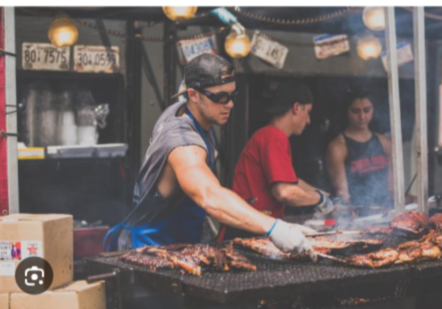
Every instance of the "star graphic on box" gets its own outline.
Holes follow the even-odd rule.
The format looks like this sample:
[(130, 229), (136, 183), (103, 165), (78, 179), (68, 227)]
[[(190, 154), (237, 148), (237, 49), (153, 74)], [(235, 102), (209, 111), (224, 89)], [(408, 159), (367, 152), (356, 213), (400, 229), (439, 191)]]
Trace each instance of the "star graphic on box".
[(38, 248), (33, 245), (32, 246), (27, 248), (29, 251), (29, 255), (32, 256), (36, 256), (37, 254), (37, 252)]

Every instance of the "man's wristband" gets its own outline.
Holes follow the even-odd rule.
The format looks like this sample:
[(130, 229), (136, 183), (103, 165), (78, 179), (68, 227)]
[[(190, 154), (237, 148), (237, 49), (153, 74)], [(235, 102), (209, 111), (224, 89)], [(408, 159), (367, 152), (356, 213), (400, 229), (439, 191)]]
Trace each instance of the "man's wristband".
[(266, 238), (268, 238), (272, 232), (274, 228), (279, 220), (277, 218), (274, 223), (270, 229), (265, 235)]

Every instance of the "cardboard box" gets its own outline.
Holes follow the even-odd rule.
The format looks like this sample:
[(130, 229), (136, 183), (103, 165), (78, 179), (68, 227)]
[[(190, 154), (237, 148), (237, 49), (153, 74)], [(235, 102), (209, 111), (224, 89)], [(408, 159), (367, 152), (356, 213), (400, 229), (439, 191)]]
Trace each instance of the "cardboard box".
[(9, 294), (5, 293), (1, 294), (0, 295), (0, 309), (7, 309), (11, 308), (9, 306)]
[(87, 284), (86, 281), (76, 281), (62, 288), (50, 291), (47, 291), (42, 294), (36, 295), (31, 295), (23, 293), (12, 293), (10, 299), (10, 309), (106, 309), (105, 290), (104, 282), (98, 282), (91, 284)]
[(49, 214), (13, 214), (5, 217), (0, 217), (0, 293), (7, 292), (22, 292), (15, 282), (15, 270), (20, 261), (32, 256), (36, 256), (44, 258), (52, 267), (54, 275), (54, 279), (50, 289), (56, 288), (72, 282), (73, 278), (73, 219), (71, 215)]

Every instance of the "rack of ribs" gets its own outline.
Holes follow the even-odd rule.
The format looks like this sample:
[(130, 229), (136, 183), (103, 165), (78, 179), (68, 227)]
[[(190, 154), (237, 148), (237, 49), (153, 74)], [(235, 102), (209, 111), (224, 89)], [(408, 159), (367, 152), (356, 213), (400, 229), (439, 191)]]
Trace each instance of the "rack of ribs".
[(429, 220), (430, 224), (436, 229), (442, 231), (442, 213), (435, 213)]
[(221, 271), (229, 271), (231, 268), (251, 270), (256, 271), (256, 266), (251, 263), (248, 259), (232, 248), (228, 249), (214, 247), (207, 244), (174, 244), (162, 246), (148, 246), (126, 253), (120, 258), (124, 261), (141, 266), (144, 266), (154, 271), (158, 268), (177, 268), (196, 276), (201, 276), (203, 266), (212, 268)]
[(395, 264), (399, 264), (415, 262), (422, 260), (427, 260), (440, 259), (442, 255), (441, 249), (438, 245), (434, 243), (434, 240), (437, 239), (437, 233), (434, 233), (434, 229), (433, 232), (431, 232), (420, 239), (415, 241), (410, 241), (402, 244), (398, 246), (399, 254), (398, 260)]
[(140, 266), (146, 267), (153, 271), (154, 271), (158, 268), (174, 268), (174, 264), (166, 259), (159, 257), (155, 256), (151, 256), (139, 253), (140, 252), (131, 251), (121, 256), (121, 260), (133, 264)]
[(391, 235), (393, 231), (391, 228), (384, 226), (371, 226), (366, 229), (366, 233), (372, 235)]
[(383, 245), (383, 241), (376, 239), (351, 239), (339, 240), (333, 239), (326, 237), (316, 238), (313, 242), (313, 247), (316, 252), (329, 254), (332, 253), (337, 253), (350, 250), (354, 252), (363, 252), (372, 251), (379, 248)]
[(160, 246), (148, 246), (137, 248), (136, 251), (142, 253), (149, 253), (152, 251), (161, 250), (172, 251), (176, 251), (176, 252), (180, 251), (184, 249), (192, 246), (191, 244), (179, 243), (174, 243), (176, 244), (172, 244)]
[(201, 271), (200, 260), (191, 254), (187, 253), (188, 254), (183, 254), (182, 252), (178, 252), (165, 250), (160, 247), (156, 248), (151, 248), (148, 252), (165, 259), (171, 262), (176, 266), (193, 275), (201, 276)]
[(213, 247), (206, 244), (198, 244), (187, 248), (182, 251), (182, 254), (189, 255), (193, 256), (199, 260), (203, 263), (208, 266), (213, 266), (215, 269), (223, 271), (229, 271), (229, 267), (227, 261), (227, 259), (224, 254), (222, 250)]
[(230, 245), (223, 249), (224, 254), (228, 257), (229, 261), (229, 265), (233, 268), (250, 270), (252, 271), (256, 271), (257, 267), (250, 262), (247, 258), (234, 249), (232, 245)]
[(419, 235), (426, 229), (428, 222), (428, 216), (424, 213), (412, 210), (413, 211), (406, 211), (400, 214), (395, 218), (391, 222), (391, 228), (397, 231), (401, 232), (410, 233), (415, 235)]
[(246, 248), (259, 253), (264, 256), (274, 259), (291, 259), (291, 254), (283, 252), (276, 247), (268, 238), (245, 238), (247, 239), (240, 238), (236, 238), (233, 240), (233, 244)]
[(394, 249), (390, 248), (388, 248), (375, 252), (363, 255), (354, 255), (349, 257), (345, 259), (346, 263), (356, 266), (374, 268), (379, 268), (391, 265), (395, 263), (398, 257), (399, 253)]

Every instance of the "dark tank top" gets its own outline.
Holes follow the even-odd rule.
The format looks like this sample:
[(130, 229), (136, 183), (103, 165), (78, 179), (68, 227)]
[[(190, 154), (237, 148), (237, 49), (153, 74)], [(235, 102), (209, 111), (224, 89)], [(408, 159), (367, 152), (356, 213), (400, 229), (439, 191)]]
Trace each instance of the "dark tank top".
[(377, 135), (373, 133), (372, 137), (367, 142), (359, 142), (347, 137), (344, 132), (343, 136), (347, 147), (347, 157), (345, 161), (345, 165), (351, 204), (357, 206), (379, 206), (392, 207), (393, 202), (388, 190), (388, 160), (381, 143)]

